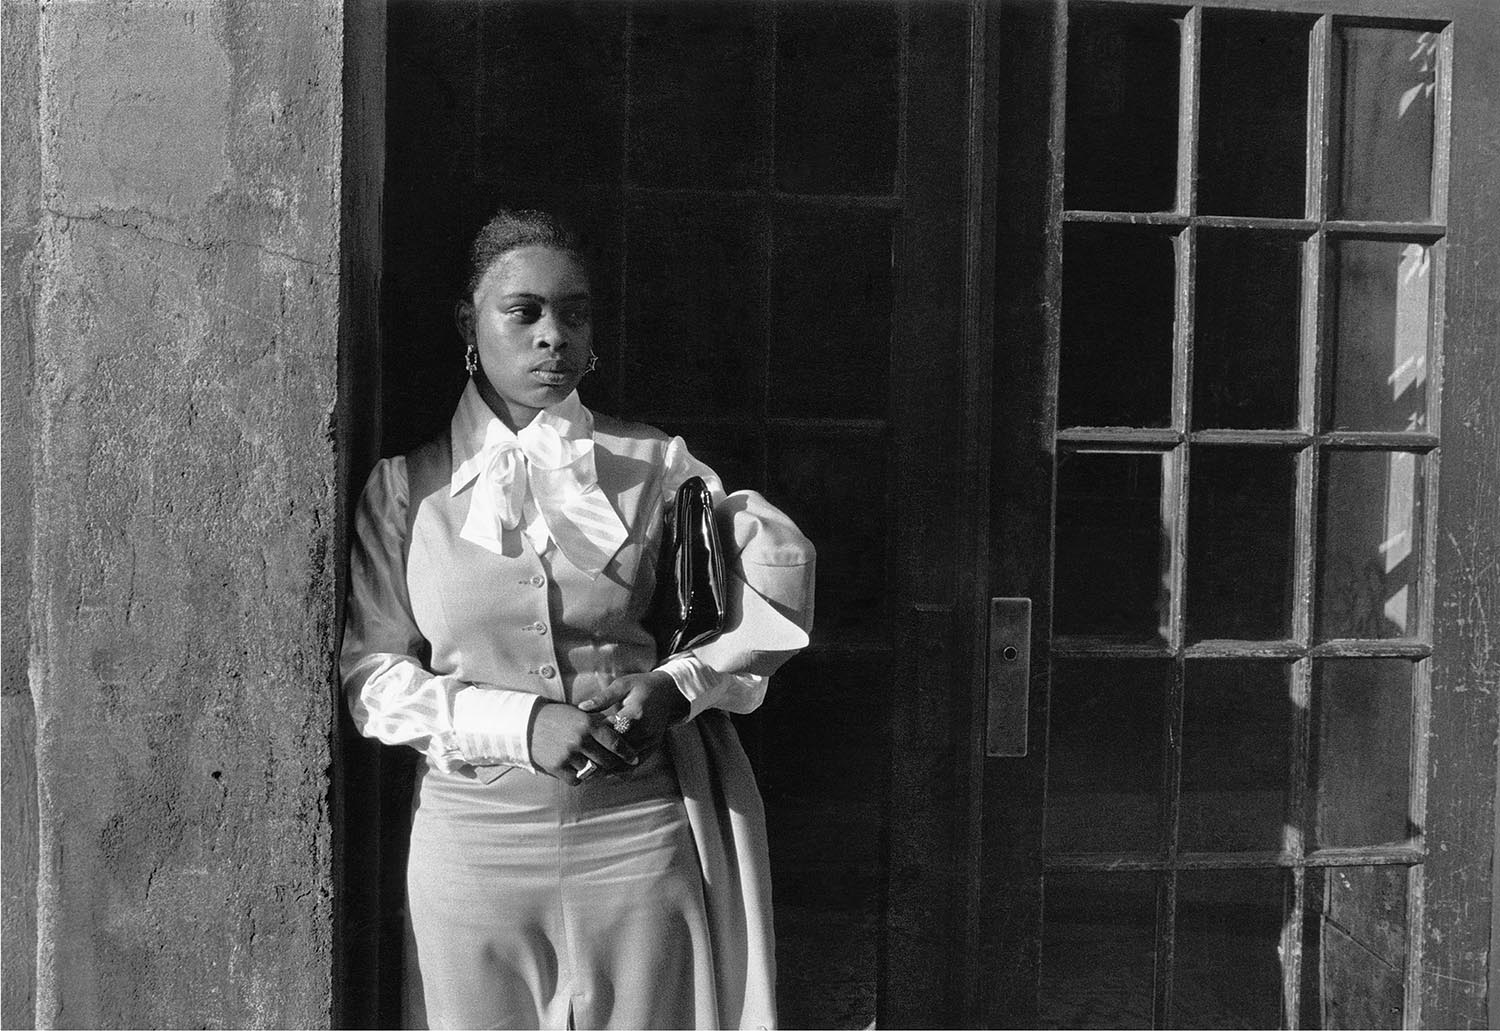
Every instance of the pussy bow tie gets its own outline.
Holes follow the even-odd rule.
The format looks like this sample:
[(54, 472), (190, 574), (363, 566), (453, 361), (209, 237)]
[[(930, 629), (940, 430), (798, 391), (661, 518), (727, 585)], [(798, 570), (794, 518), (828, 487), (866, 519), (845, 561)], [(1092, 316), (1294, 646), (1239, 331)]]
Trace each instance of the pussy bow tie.
[(513, 438), (487, 441), (480, 455), (480, 470), (461, 537), (500, 554), (503, 531), (521, 528), (537, 553), (544, 551), (549, 537), (577, 568), (595, 579), (628, 537), (626, 528), (598, 483), (592, 438), (565, 439), (549, 424), (534, 421)]

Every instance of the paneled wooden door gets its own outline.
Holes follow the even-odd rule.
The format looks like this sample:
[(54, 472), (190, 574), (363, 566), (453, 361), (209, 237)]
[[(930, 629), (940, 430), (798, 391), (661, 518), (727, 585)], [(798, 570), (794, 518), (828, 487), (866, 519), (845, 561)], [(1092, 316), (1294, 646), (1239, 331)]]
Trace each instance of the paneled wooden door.
[[(1005, 3), (988, 13), (987, 91), (992, 98), (995, 298), (988, 590), (1034, 601), (1027, 754), (980, 761), (964, 973), (967, 1022), (1003, 1026), (1369, 1027), (1482, 1025), (1485, 1015), (1497, 672), (1476, 605), (1494, 596), (1496, 477), (1496, 208), (1493, 158), (1500, 21), (1488, 4), (1451, 2)], [(1006, 703), (978, 677), (976, 711)]]
[[(984, 572), (973, 567), (973, 522), (963, 517), (975, 481), (962, 395), (967, 355), (980, 352), (966, 300), (966, 241), (972, 244), (969, 95), (971, 6), (963, 2), (450, 2), (390, 0), (385, 264), (384, 451), (406, 450), (443, 425), (462, 380), (461, 353), (449, 327), (456, 254), (463, 233), (498, 205), (546, 204), (574, 214), (592, 230), (600, 368), (581, 388), (588, 405), (676, 432), (735, 489), (756, 488), (787, 509), (819, 547), (818, 594), (813, 646), (776, 676), (763, 710), (738, 722), (766, 798), (771, 840), (782, 1018), (787, 1027), (868, 1027), (903, 989), (906, 973), (889, 974), (888, 933), (931, 936), (934, 966), (957, 932), (966, 854), (961, 791), (970, 648), (952, 626)], [(399, 946), (401, 784), (387, 775), (382, 1019), (393, 1019)], [(937, 913), (912, 901), (946, 893)], [(960, 997), (956, 971), (945, 997)]]

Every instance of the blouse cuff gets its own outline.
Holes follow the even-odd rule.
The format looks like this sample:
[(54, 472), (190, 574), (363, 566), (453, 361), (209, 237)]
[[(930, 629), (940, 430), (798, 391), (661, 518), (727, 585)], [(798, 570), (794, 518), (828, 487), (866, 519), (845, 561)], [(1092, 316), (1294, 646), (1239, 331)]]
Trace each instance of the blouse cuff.
[(454, 741), (465, 762), (475, 766), (505, 765), (533, 769), (529, 749), (529, 733), (533, 711), (543, 697), (533, 693), (470, 685), (457, 692), (454, 699), (453, 718)]
[(671, 675), (679, 691), (689, 703), (689, 711), (683, 722), (691, 721), (704, 711), (718, 706), (728, 696), (728, 687), (723, 677), (707, 675), (707, 666), (690, 653), (678, 653), (663, 662), (656, 668)]

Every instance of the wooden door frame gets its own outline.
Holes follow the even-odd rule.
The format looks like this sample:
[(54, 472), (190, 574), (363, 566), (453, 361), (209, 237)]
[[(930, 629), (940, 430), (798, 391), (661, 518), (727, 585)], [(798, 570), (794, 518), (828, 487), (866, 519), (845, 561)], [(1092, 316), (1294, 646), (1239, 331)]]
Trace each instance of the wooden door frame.
[[(987, 474), (995, 500), (973, 498), (966, 505), (975, 564), (991, 574), (964, 599), (967, 644), (983, 641), (983, 600), (990, 594), (1032, 597), (1034, 606), (1029, 752), (1025, 759), (979, 759), (986, 689), (982, 657), (970, 652), (968, 750), (954, 761), (967, 764), (970, 841), (963, 943), (944, 959), (965, 969), (961, 1023), (980, 1027), (989, 1015), (1004, 1014), (1021, 1027), (1034, 1017), (1039, 945), (1041, 839), (1049, 658), (1051, 506), (1030, 499), (1052, 497), (1051, 427), (1055, 424), (1056, 355), (1037, 360), (1030, 340), (1057, 340), (1060, 262), (1048, 244), (1047, 223), (1060, 217), (1062, 198), (1060, 134), (1064, 101), (1049, 71), (1054, 51), (1064, 45), (1052, 20), (1053, 0), (1019, 0), (1001, 5), (976, 4), (970, 124), (984, 139), (971, 145), (969, 174), (980, 182), (980, 195), (969, 199), (968, 218), (982, 238), (968, 247), (966, 298), (975, 334), (966, 350), (966, 457)], [(1500, 523), (1500, 313), (1499, 184), (1483, 158), (1500, 150), (1499, 28), (1482, 0), (1258, 0), (1254, 7), (1310, 14), (1355, 13), (1365, 16), (1441, 20), (1452, 23), (1452, 156), (1447, 183), (1447, 265), (1440, 374), (1442, 461), (1435, 532), (1436, 600), (1432, 640), (1422, 918), (1414, 943), (1409, 1017), (1422, 1026), (1481, 1026), (1487, 1017), (1487, 982), (1500, 974), (1490, 947), (1496, 816), (1496, 742), (1500, 660), (1490, 625), (1500, 607), (1500, 544), (1492, 529)], [(1038, 133), (1016, 121), (1020, 109), (1050, 113), (1050, 127)], [(1004, 103), (1027, 91), (1042, 93), (1029, 106)], [(1233, 0), (1211, 0), (1207, 6), (1244, 7)]]
[(1451, 107), (1452, 142), (1447, 193), (1447, 257), (1440, 389), (1442, 456), (1439, 484), (1429, 739), (1424, 911), (1419, 944), (1418, 1023), (1430, 1027), (1484, 1026), (1495, 1005), (1485, 997), (1491, 962), (1492, 865), (1495, 857), (1497, 698), (1500, 694), (1500, 643), (1493, 626), (1500, 608), (1500, 461), (1500, 241), (1500, 182), (1491, 163), (1500, 148), (1500, 22), (1486, 0), (1462, 0), (1451, 5), (1453, 32)]

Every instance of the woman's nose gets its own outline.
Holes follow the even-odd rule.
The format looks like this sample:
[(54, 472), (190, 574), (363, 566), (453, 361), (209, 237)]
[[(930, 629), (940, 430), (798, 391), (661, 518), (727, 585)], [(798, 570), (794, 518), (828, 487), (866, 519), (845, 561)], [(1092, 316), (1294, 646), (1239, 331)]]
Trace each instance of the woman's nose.
[(547, 348), (555, 350), (566, 347), (569, 341), (569, 335), (567, 329), (557, 317), (552, 315), (543, 315), (535, 325), (534, 338), (534, 345), (540, 348)]

